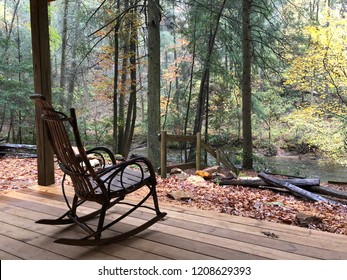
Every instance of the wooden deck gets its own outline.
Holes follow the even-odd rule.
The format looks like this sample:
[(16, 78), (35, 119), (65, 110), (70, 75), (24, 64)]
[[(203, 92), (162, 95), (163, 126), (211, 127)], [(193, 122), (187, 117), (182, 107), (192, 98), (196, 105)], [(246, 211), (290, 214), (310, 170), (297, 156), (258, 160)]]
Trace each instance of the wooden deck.
[[(34, 259), (38, 260), (49, 259), (63, 260), (68, 259), (119, 259), (152, 260), (156, 259), (197, 260), (221, 259), (226, 260), (253, 260), (268, 259), (295, 260), (316, 259), (347, 260), (347, 236), (328, 233), (288, 225), (280, 224), (183, 207), (167, 205), (161, 205), (162, 210), (168, 213), (167, 218), (134, 237), (119, 243), (98, 247), (83, 247), (69, 246), (52, 243), (56, 239), (63, 236), (68, 237), (79, 235), (81, 230), (74, 226), (57, 226), (36, 224), (35, 221), (42, 218), (51, 218), (63, 213), (66, 208), (59, 187), (43, 187), (39, 186), (19, 191), (10, 191), (0, 195), (0, 259)], [(149, 215), (145, 210), (141, 211), (140, 215), (134, 216), (120, 226), (117, 231), (126, 230), (139, 223)]]

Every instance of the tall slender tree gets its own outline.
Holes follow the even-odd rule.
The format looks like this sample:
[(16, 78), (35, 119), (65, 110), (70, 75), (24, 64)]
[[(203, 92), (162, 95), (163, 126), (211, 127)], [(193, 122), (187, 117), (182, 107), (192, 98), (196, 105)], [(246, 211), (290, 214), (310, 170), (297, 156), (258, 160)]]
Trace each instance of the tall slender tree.
[(208, 48), (205, 59), (203, 68), (201, 81), (200, 84), (200, 88), (198, 97), (198, 101), (196, 109), (194, 128), (193, 134), (198, 134), (196, 133), (201, 132), (202, 124), (203, 117), (206, 106), (207, 93), (208, 89), (209, 82), (210, 68), (211, 59), (215, 44), (216, 37), (220, 22), (221, 17), (227, 0), (223, 0), (218, 14), (215, 23), (214, 29), (210, 33)]
[(136, 118), (137, 114), (137, 108), (136, 104), (137, 100), (137, 69), (136, 64), (137, 58), (136, 54), (137, 54), (136, 50), (137, 44), (137, 30), (138, 26), (137, 15), (137, 10), (135, 6), (130, 13), (131, 17), (130, 22), (130, 45), (129, 43), (130, 57), (129, 61), (130, 63), (130, 89), (129, 93), (130, 93), (128, 104), (124, 135), (123, 143), (123, 156), (127, 157), (129, 153), (134, 131)]
[(159, 137), (160, 129), (160, 23), (161, 13), (159, 0), (147, 0), (147, 12), (148, 44), (148, 114), (148, 128), (147, 132), (148, 156), (155, 167), (159, 167), (160, 163)]
[[(119, 69), (118, 71), (119, 63), (118, 61), (119, 57), (119, 37), (120, 23), (121, 22), (117, 21), (114, 28), (114, 62), (113, 89), (113, 139), (112, 144), (114, 152), (118, 152), (117, 148), (118, 146), (118, 81)], [(118, 12), (120, 9), (120, 0), (115, 0), (115, 5)]]
[(69, 0), (64, 0), (63, 24), (62, 27), (62, 38), (61, 53), (60, 74), (60, 82), (59, 86), (60, 90), (60, 96), (59, 100), (62, 107), (65, 107), (66, 105), (65, 90), (66, 84), (67, 56), (67, 51), (68, 27), (69, 5)]
[(243, 167), (249, 169), (253, 169), (253, 154), (252, 131), (251, 108), (251, 100), (252, 96), (251, 91), (251, 25), (250, 21), (251, 7), (251, 0), (243, 0), (242, 11), (242, 50), (243, 56), (242, 91), (242, 108), (243, 118), (242, 116), (243, 124)]

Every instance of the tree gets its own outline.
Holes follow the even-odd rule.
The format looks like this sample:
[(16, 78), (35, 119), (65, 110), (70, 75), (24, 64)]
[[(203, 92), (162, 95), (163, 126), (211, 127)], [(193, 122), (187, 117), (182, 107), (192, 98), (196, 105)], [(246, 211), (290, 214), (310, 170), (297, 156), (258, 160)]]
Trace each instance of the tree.
[[(125, 32), (121, 35), (123, 44), (122, 47), (123, 55), (122, 59), (121, 76), (118, 105), (118, 116), (117, 120), (118, 134), (118, 153), (124, 155), (124, 149), (125, 137), (124, 132), (125, 122), (125, 102), (127, 91), (127, 86), (129, 67), (129, 58), (128, 58), (130, 39), (130, 32)], [(127, 26), (129, 29), (129, 16), (125, 16), (122, 21), (123, 26)], [(124, 3), (124, 9), (129, 9), (129, 1), (127, 0)]]
[(0, 2), (0, 105), (0, 138), (7, 142), (20, 143), (32, 143), (35, 138), (33, 130), (34, 113), (31, 107), (32, 103), (27, 97), (32, 93), (33, 82), (32, 63), (29, 21), (29, 16), (27, 13), (27, 7), (24, 2), (19, 0), (11, 1), (6, 0)]
[(160, 163), (159, 161), (160, 157), (159, 144), (160, 122), (160, 23), (161, 13), (159, 4), (159, 0), (147, 0), (147, 12), (148, 44), (148, 107), (147, 111), (148, 119), (147, 143), (148, 147), (148, 156), (155, 167), (159, 167)]
[(59, 99), (61, 107), (69, 109), (66, 105), (65, 90), (66, 84), (67, 56), (67, 44), (68, 28), (69, 6), (69, 0), (64, 0), (64, 6), (62, 30), (62, 34), (61, 39), (62, 37), (61, 52), (60, 73), (60, 81), (59, 85), (60, 91), (60, 95)]
[(253, 155), (252, 132), (251, 107), (251, 99), (252, 95), (251, 90), (251, 26), (250, 19), (251, 9), (250, 0), (243, 0), (242, 25), (242, 44), (243, 62), (242, 85), (242, 111), (243, 115), (242, 119), (243, 123), (243, 167), (249, 169), (253, 169)]
[(78, 77), (77, 72), (78, 71), (77, 64), (78, 57), (77, 53), (78, 43), (78, 35), (80, 31), (79, 24), (79, 16), (81, 4), (81, 0), (77, 0), (74, 4), (74, 12), (73, 16), (74, 20), (73, 25), (72, 36), (70, 46), (71, 44), (71, 61), (70, 68), (68, 73), (68, 77), (67, 82), (68, 80), (67, 91), (67, 108), (71, 108), (72, 106), (75, 95), (76, 79)]
[(223, 0), (215, 23), (214, 29), (209, 32), (210, 36), (208, 42), (209, 40), (208, 49), (206, 55), (202, 72), (202, 76), (200, 84), (200, 88), (198, 98), (198, 100), (195, 118), (194, 130), (193, 134), (196, 134), (201, 131), (202, 124), (202, 120), (204, 113), (204, 111), (207, 107), (206, 102), (209, 89), (208, 84), (209, 86), (210, 68), (211, 58), (212, 54), (215, 44), (216, 37), (221, 17), (227, 0)]
[(308, 101), (312, 103), (319, 103), (322, 108), (321, 113), (338, 113), (340, 105), (347, 106), (347, 58), (347, 52), (345, 47), (347, 43), (347, 19), (340, 15), (338, 11), (334, 11), (328, 8), (321, 16), (320, 25), (313, 25), (303, 28), (302, 32), (308, 39), (308, 46), (305, 51), (294, 56), (288, 56), (290, 67), (286, 74), (286, 84), (291, 86), (293, 89), (308, 93), (310, 97)]
[[(117, 125), (118, 119), (118, 81), (119, 69), (118, 71), (119, 64), (118, 59), (119, 61), (119, 39), (120, 23), (118, 20), (114, 27), (114, 65), (113, 70), (114, 68), (113, 81), (113, 139), (112, 143), (113, 151), (117, 153), (118, 135), (118, 123)], [(118, 10), (120, 10), (120, 0), (115, 0), (116, 8)]]
[(138, 28), (138, 16), (136, 6), (130, 12), (131, 19), (130, 20), (130, 45), (129, 43), (130, 57), (129, 61), (130, 63), (130, 94), (128, 104), (124, 135), (123, 143), (123, 153), (124, 157), (127, 157), (129, 153), (134, 131), (136, 118), (137, 114), (137, 77), (137, 52), (136, 52), (138, 37), (137, 38)]

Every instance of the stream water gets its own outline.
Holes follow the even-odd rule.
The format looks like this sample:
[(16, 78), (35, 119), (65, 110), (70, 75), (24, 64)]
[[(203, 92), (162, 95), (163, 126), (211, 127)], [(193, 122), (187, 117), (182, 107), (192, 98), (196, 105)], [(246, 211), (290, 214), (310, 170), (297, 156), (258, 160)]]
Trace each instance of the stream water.
[[(300, 176), (304, 176), (307, 178), (319, 178), (322, 182), (333, 181), (338, 181), (347, 182), (347, 167), (340, 165), (328, 163), (328, 162), (321, 159), (304, 158), (300, 158), (297, 156), (281, 156), (269, 157), (261, 156), (257, 158), (262, 162), (259, 164), (256, 161), (255, 165), (259, 165), (259, 169), (261, 172), (265, 169), (271, 172), (285, 174)], [(173, 149), (168, 149), (168, 161), (175, 162), (179, 162), (181, 155), (181, 151)], [(143, 155), (147, 155), (147, 147), (131, 150), (131, 153)]]
[(308, 178), (319, 178), (320, 180), (325, 182), (330, 180), (333, 181), (340, 181), (347, 182), (347, 167), (341, 165), (329, 163), (327, 161), (320, 159), (305, 158), (303, 159), (296, 156), (276, 156), (274, 157), (263, 157), (261, 158), (264, 162), (267, 169), (271, 171), (281, 173), (295, 175), (304, 176)]

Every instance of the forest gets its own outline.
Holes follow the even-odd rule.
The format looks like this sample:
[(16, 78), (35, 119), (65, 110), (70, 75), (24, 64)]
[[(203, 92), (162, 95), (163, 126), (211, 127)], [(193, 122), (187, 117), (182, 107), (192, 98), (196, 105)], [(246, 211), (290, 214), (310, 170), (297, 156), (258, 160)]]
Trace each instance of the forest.
[[(343, 0), (177, 0), (148, 1), (138, 0), (57, 0), (49, 3), (50, 25), (50, 44), (52, 75), (52, 94), (54, 107), (66, 113), (70, 107), (76, 108), (81, 135), (86, 146), (104, 145), (127, 157), (134, 146), (147, 142), (153, 119), (163, 131), (173, 134), (194, 135), (201, 131), (204, 141), (222, 149), (233, 163), (251, 169), (257, 164), (257, 155), (273, 156), (283, 152), (306, 154), (323, 157), (335, 163), (346, 164), (345, 156), (347, 147), (346, 107), (347, 103), (347, 2)], [(0, 0), (0, 143), (35, 144), (35, 116), (32, 102), (28, 97), (34, 93), (29, 0)], [(148, 70), (153, 63), (149, 59), (149, 24), (151, 20), (148, 8), (151, 2), (160, 14), (160, 57), (160, 82), (160, 99), (157, 107), (149, 92)], [(159, 119), (152, 113), (157, 110)]]

